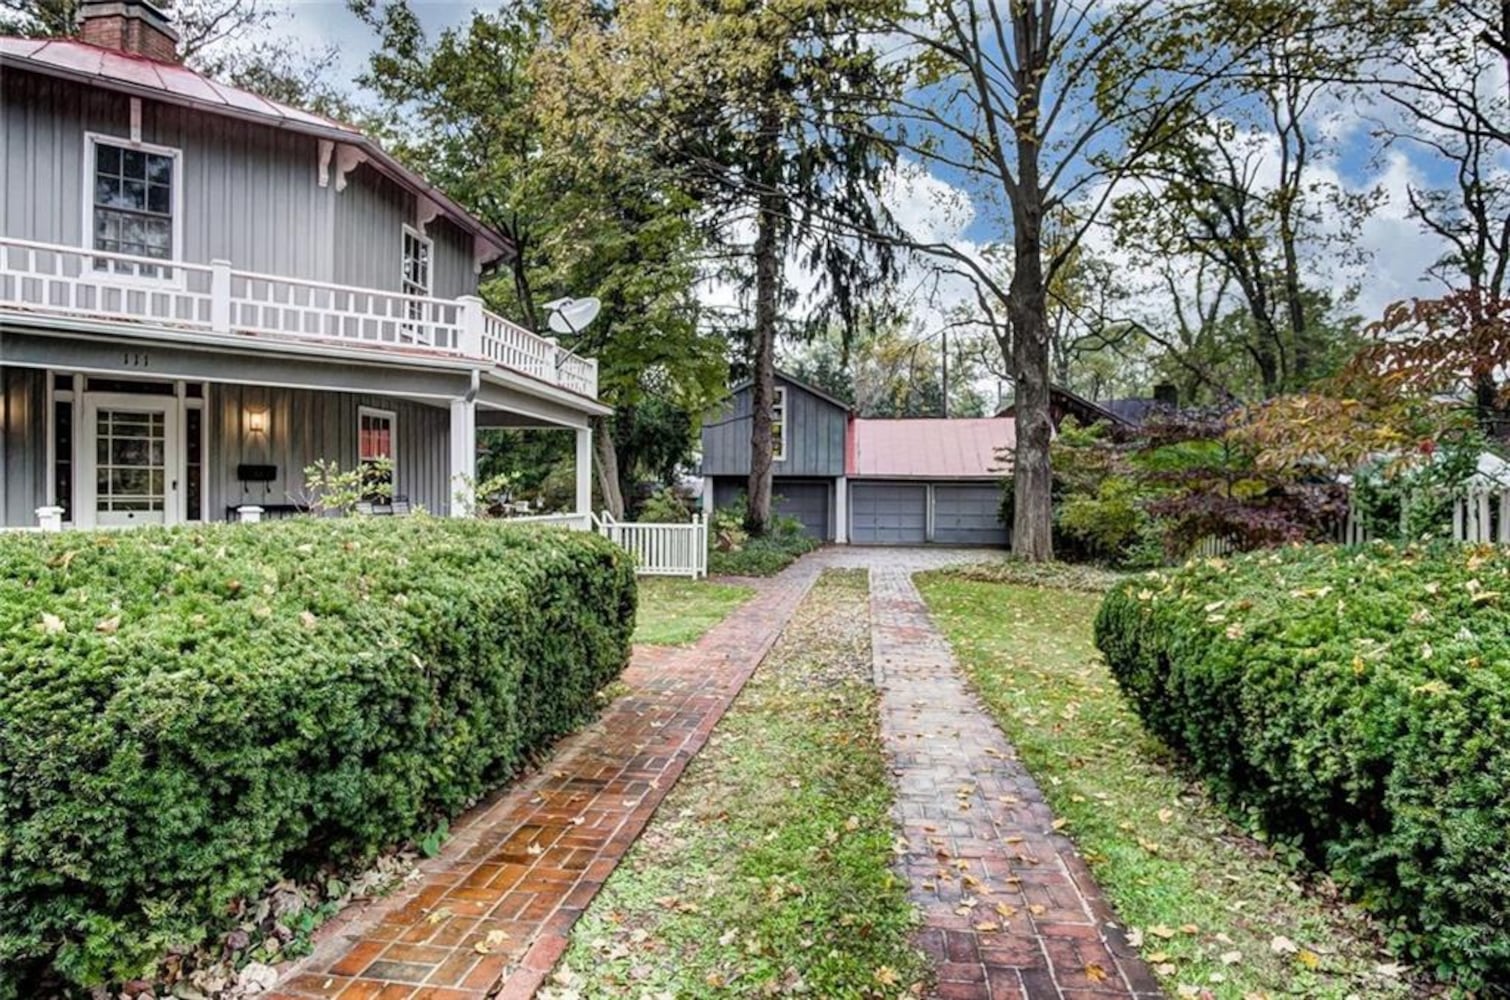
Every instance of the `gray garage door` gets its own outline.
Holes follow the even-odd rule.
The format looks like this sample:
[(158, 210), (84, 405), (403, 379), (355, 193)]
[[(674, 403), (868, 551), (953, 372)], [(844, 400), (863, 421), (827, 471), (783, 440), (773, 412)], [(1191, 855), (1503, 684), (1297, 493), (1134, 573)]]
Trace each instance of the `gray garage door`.
[(830, 536), (828, 525), (829, 496), (831, 491), (830, 484), (826, 482), (803, 482), (775, 479), (772, 484), (776, 500), (774, 507), (778, 513), (796, 518), (801, 521), (809, 534), (818, 539), (827, 541)]
[(851, 510), (851, 541), (858, 544), (920, 544), (926, 541), (926, 520), (927, 486), (919, 484), (887, 484), (858, 482), (851, 484), (850, 506)]
[[(820, 540), (828, 540), (832, 537), (828, 526), (831, 483), (822, 481), (797, 481), (774, 478), (773, 490), (776, 500), (774, 505), (776, 512), (799, 519), (809, 533)], [(747, 480), (733, 477), (721, 477), (715, 480), (714, 506), (723, 508), (737, 504), (746, 492)]]
[(1008, 541), (1007, 527), (998, 520), (1002, 494), (1000, 488), (994, 485), (953, 485), (939, 484), (934, 487), (934, 542), (941, 544), (980, 545), (1006, 545)]

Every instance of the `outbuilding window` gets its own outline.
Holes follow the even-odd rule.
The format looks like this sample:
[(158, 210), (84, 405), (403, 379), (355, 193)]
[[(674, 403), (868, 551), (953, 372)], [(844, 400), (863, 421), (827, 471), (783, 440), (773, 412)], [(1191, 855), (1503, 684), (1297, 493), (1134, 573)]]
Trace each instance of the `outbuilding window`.
[(787, 401), (785, 386), (775, 386), (771, 411), (772, 425), (772, 461), (784, 461), (787, 454), (787, 424), (786, 415)]

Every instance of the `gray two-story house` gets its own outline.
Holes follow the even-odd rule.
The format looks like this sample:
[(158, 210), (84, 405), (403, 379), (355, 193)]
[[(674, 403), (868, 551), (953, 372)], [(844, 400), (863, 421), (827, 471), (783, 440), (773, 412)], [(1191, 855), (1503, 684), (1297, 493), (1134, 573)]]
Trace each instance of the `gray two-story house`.
[(394, 494), (436, 513), (461, 513), (475, 470), (477, 429), (486, 426), (549, 427), (576, 433), (579, 512), (589, 510), (590, 419), (609, 410), (596, 401), (597, 365), (493, 314), (476, 295), (480, 274), (507, 261), (509, 242), (353, 128), (205, 78), (176, 62), (173, 29), (160, 11), (143, 0), (85, 0), (79, 39), (0, 39), (0, 527), (34, 525), (38, 509), (61, 508), (64, 522), (83, 527), (224, 520), (244, 505), (295, 504), (305, 495), (304, 468), (320, 459), (346, 467), (388, 458)]

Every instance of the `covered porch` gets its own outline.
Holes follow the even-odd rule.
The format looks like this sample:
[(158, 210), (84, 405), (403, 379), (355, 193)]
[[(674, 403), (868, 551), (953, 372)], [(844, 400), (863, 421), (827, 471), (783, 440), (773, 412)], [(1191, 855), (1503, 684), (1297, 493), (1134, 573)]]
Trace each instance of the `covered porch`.
[(544, 428), (575, 436), (575, 514), (588, 516), (591, 504), (591, 418), (607, 408), (549, 382), (448, 358), (379, 360), (369, 351), (347, 353), (331, 345), (249, 345), (239, 350), (96, 332), (6, 328), (0, 339), (0, 528), (39, 527), (44, 521), (80, 528), (232, 521), (241, 507), (260, 506), (271, 515), (307, 509), (313, 499), (304, 469), (320, 460), (350, 470), (377, 458), (390, 460), (393, 494), (407, 509), (460, 517), (473, 509), (470, 491), (477, 478), (478, 430), (494, 426)]

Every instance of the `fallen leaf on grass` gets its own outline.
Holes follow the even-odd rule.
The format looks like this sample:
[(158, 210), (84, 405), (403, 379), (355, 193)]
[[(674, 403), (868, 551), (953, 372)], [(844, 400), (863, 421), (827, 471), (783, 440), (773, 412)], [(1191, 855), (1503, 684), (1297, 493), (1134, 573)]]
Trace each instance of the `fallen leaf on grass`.
[(1234, 965), (1240, 963), (1243, 957), (1240, 951), (1235, 950), (1222, 953), (1219, 957), (1221, 961), (1224, 965)]
[(1175, 937), (1176, 931), (1164, 925), (1161, 924), (1150, 927), (1147, 932), (1156, 937), (1167, 940)]
[(1314, 952), (1307, 949), (1301, 949), (1296, 955), (1296, 961), (1308, 969), (1317, 969), (1321, 963), (1320, 957)]
[(1270, 943), (1270, 947), (1273, 952), (1277, 954), (1294, 954), (1298, 949), (1295, 943), (1285, 936), (1279, 935), (1273, 938)]
[(873, 976), (876, 982), (884, 986), (894, 986), (898, 981), (898, 977), (896, 971), (888, 966), (881, 966), (875, 970)]

